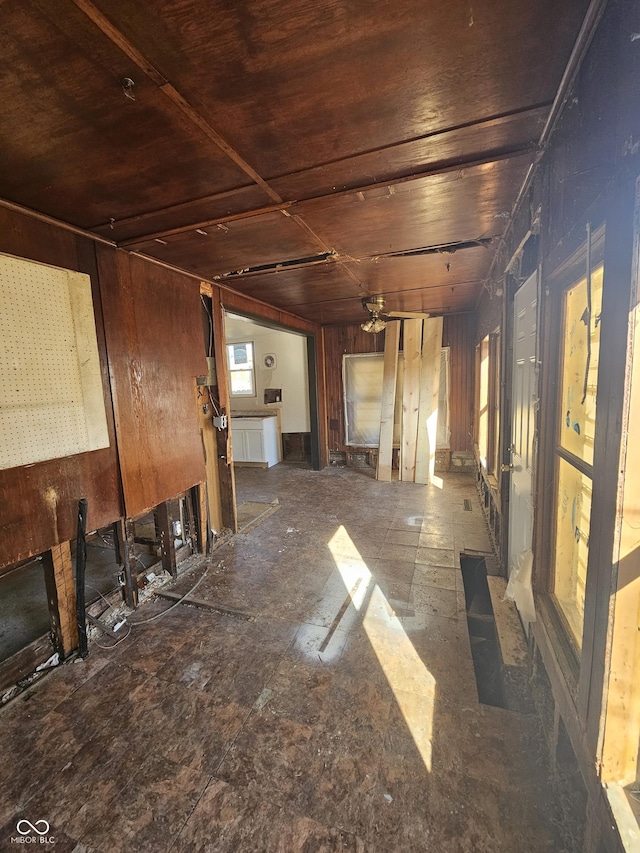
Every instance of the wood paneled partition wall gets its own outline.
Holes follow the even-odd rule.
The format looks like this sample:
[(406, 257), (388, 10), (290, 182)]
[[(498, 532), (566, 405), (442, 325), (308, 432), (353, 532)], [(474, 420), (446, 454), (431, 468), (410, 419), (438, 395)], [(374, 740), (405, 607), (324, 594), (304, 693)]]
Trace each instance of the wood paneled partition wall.
[(89, 506), (88, 524), (90, 530), (106, 525), (123, 515), (112, 403), (99, 283), (95, 273), (95, 255), (92, 241), (24, 216), (0, 209), (0, 252), (55, 266), (91, 274), (97, 336), (110, 446), (103, 449), (57, 459), (48, 460), (24, 467), (0, 470), (0, 567), (5, 567), (74, 538), (76, 525), (77, 501), (86, 496)]

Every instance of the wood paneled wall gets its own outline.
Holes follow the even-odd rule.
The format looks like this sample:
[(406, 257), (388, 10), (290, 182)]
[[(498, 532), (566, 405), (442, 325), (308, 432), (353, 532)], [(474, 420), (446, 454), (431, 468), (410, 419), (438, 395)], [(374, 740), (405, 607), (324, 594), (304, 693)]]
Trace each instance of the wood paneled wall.
[(110, 247), (94, 244), (88, 239), (21, 214), (0, 210), (0, 252), (86, 273), (91, 275), (95, 316), (110, 444), (109, 448), (0, 471), (0, 569), (75, 538), (78, 500), (84, 496), (88, 501), (88, 530), (104, 526), (125, 515), (135, 515), (206, 479), (195, 401), (195, 375), (206, 373), (198, 281)]
[(475, 354), (475, 316), (470, 313), (445, 316), (443, 330), (443, 346), (450, 346), (450, 451), (473, 451), (473, 417)]
[(75, 538), (78, 500), (84, 497), (88, 502), (88, 528), (94, 529), (112, 522), (123, 514), (115, 442), (115, 435), (98, 280), (95, 274), (95, 256), (93, 242), (23, 215), (0, 210), (0, 251), (9, 254), (56, 266), (91, 274), (97, 334), (110, 444), (108, 448), (0, 471), (0, 568), (47, 550), (53, 546)]
[[(450, 346), (450, 423), (451, 435), (450, 450), (455, 451), (471, 451), (473, 447), (473, 404), (475, 320), (472, 314), (458, 314), (444, 317), (443, 346)], [(329, 451), (346, 451), (342, 373), (342, 358), (344, 354), (384, 352), (384, 332), (376, 335), (363, 332), (359, 325), (325, 326), (323, 332), (325, 347), (325, 368), (327, 403), (327, 423), (329, 442)]]
[(137, 515), (205, 480), (204, 459), (195, 402), (195, 376), (207, 374), (205, 348), (201, 333), (202, 322), (199, 281), (121, 251), (98, 246), (98, 261), (118, 439), (118, 448), (127, 517)]
[(359, 325), (326, 326), (323, 330), (325, 357), (325, 371), (327, 410), (327, 428), (329, 452), (345, 450), (345, 431), (342, 368), (342, 356), (346, 354), (384, 352), (384, 333), (376, 334), (364, 333)]

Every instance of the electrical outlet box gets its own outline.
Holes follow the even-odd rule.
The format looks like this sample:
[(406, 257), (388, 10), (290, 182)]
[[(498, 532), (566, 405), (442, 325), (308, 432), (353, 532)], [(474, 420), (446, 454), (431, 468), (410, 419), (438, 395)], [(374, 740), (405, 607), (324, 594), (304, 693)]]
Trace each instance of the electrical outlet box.
[(218, 416), (213, 416), (213, 422), (214, 426), (218, 429), (226, 429), (228, 422), (227, 415), (222, 415)]

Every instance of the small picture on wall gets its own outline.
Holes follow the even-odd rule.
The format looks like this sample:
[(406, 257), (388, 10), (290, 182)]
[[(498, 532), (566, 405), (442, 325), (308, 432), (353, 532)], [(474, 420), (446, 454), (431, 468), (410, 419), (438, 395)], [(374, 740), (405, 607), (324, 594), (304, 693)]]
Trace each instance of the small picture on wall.
[(276, 366), (276, 358), (275, 354), (266, 354), (263, 359), (264, 367), (268, 369), (274, 369)]

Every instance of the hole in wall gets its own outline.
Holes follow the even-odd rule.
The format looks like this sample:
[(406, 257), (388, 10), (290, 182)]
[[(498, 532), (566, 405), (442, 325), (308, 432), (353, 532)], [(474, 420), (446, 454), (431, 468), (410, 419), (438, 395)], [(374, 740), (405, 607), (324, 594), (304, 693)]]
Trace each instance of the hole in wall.
[[(119, 587), (119, 579), (120, 567), (116, 559), (115, 545), (112, 526), (108, 526), (87, 534), (86, 540), (85, 595), (85, 602), (89, 605), (100, 597), (108, 594)], [(74, 580), (76, 571), (77, 560), (76, 551), (76, 540), (72, 540), (71, 546)]]
[(479, 700), (483, 704), (503, 708), (507, 707), (504, 688), (494, 616), (487, 578), (487, 571), (484, 558), (480, 558), (461, 555), (460, 559), (464, 586), (467, 618), (471, 649)]
[(51, 627), (42, 562), (39, 556), (16, 565), (13, 569), (4, 572), (0, 578), (0, 661), (4, 661), (37, 639), (48, 634)]

